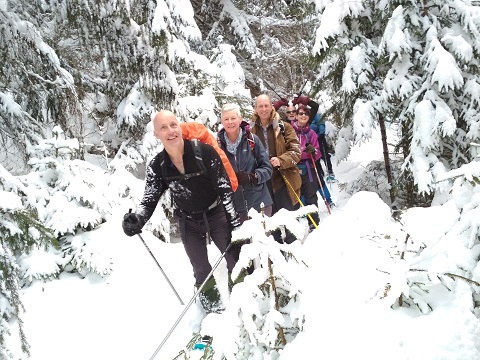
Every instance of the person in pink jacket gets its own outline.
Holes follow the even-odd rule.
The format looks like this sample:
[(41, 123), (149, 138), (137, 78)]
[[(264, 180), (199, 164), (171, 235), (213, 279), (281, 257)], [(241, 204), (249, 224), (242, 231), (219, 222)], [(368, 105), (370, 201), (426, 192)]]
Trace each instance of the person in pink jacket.
[[(291, 124), (295, 131), (300, 142), (301, 154), (300, 160), (297, 164), (301, 174), (302, 183), (301, 188), (301, 193), (304, 200), (304, 205), (313, 205), (318, 206), (318, 202), (317, 191), (319, 186), (314, 167), (315, 167), (315, 161), (321, 158), (321, 154), (317, 135), (314, 130), (312, 130), (308, 124), (310, 113), (309, 108), (301, 103), (297, 109), (297, 115), (295, 120)], [(311, 214), (312, 219), (317, 225), (319, 222), (319, 217), (318, 212)], [(309, 220), (311, 230), (316, 226)]]

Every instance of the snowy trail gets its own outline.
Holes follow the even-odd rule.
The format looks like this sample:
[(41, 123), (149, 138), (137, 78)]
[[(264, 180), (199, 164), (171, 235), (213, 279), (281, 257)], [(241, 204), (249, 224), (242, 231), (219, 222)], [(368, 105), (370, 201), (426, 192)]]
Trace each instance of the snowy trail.
[[(319, 203), (320, 220), (319, 229), (312, 232), (302, 244), (286, 245), (298, 248), (296, 254), (309, 268), (294, 285), (303, 291), (302, 302), (291, 306), (290, 314), (305, 314), (306, 323), (297, 337), (282, 350), (281, 360), (296, 360), (300, 358), (326, 358), (333, 360), (352, 358), (367, 358), (371, 360), (383, 360), (388, 353), (390, 360), (435, 360), (441, 358), (459, 360), (479, 358), (478, 336), (480, 329), (477, 318), (469, 309), (471, 294), (468, 285), (462, 282), (455, 282), (456, 292), (449, 292), (440, 284), (427, 296), (435, 305), (435, 311), (422, 317), (414, 308), (390, 309), (405, 285), (405, 268), (391, 261), (396, 251), (391, 246), (400, 237), (404, 243), (405, 233), (398, 234), (398, 223), (392, 221), (389, 207), (374, 193), (361, 192), (351, 196), (343, 191), (342, 184), (352, 182), (365, 168), (357, 159), (334, 167), (339, 182), (331, 185), (332, 198), (337, 204), (331, 214)], [(79, 241), (86, 241), (99, 264), (112, 262), (112, 273), (106, 276), (63, 273), (57, 281), (34, 280), (32, 286), (21, 289), (21, 296), (26, 311), (22, 315), (26, 337), (31, 346), (31, 358), (24, 356), (21, 360), (106, 360), (150, 359), (184, 309), (141, 241), (124, 235), (120, 225), (124, 211), (119, 209), (97, 230), (77, 235)], [(202, 324), (203, 330), (214, 337), (213, 347), (218, 350), (217, 357), (222, 351), (233, 354), (239, 340), (235, 327), (240, 318), (234, 309), (245, 302), (249, 307), (257, 288), (255, 276), (234, 287), (231, 300), (227, 296), (226, 269), (224, 261), (215, 274), (228, 309), (221, 316), (209, 316)], [(146, 231), (142, 236), (186, 304), (194, 294), (194, 281), (189, 262), (181, 243), (164, 244)], [(453, 207), (437, 207), (430, 209), (412, 209), (407, 225), (413, 235), (435, 243), (451, 223)], [(175, 358), (199, 329), (199, 322), (204, 313), (194, 304), (174, 331), (155, 359), (168, 360)], [(7, 339), (11, 348), (19, 347), (16, 329), (12, 327), (12, 337)], [(210, 244), (209, 256), (212, 264), (220, 253)], [(387, 295), (392, 298), (381, 299), (387, 282), (395, 285)], [(427, 224), (443, 224), (434, 231), (425, 232), (433, 226)], [(439, 254), (442, 261), (451, 261)], [(284, 218), (286, 224), (292, 218)]]

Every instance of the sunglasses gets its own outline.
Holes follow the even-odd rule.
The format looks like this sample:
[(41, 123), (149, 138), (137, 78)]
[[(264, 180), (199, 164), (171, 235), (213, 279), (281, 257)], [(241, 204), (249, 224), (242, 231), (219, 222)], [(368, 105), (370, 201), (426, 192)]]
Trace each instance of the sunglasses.
[(290, 110), (292, 111), (286, 111), (286, 114), (294, 114), (297, 112), (294, 110)]
[(307, 113), (303, 112), (298, 112), (299, 117), (300, 116), (305, 115), (309, 115)]

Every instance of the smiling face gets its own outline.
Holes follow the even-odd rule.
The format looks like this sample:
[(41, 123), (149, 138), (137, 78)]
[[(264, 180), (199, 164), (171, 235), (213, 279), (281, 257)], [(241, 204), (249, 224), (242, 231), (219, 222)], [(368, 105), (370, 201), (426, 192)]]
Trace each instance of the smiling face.
[(272, 105), (271, 100), (268, 95), (262, 94), (264, 95), (259, 95), (256, 100), (255, 109), (255, 110), (259, 117), (262, 123), (263, 124), (267, 124), (270, 120), (271, 115), (273, 106)]
[(309, 112), (305, 108), (299, 107), (296, 118), (297, 118), (297, 122), (300, 127), (304, 127), (308, 122), (309, 118)]
[(173, 149), (177, 147), (182, 148), (183, 146), (182, 130), (179, 122), (175, 115), (171, 112), (166, 110), (162, 110), (157, 113), (154, 119), (154, 133), (155, 137), (161, 141), (167, 151), (169, 149)]
[(295, 120), (296, 116), (296, 110), (295, 106), (291, 105), (293, 106), (288, 106), (286, 112), (286, 116), (288, 121), (291, 122)]
[(225, 130), (225, 131), (231, 141), (232, 140), (237, 139), (239, 132), (239, 127), (242, 120), (240, 116), (238, 114), (236, 110), (226, 110), (228, 111), (223, 111), (221, 117), (221, 122)]

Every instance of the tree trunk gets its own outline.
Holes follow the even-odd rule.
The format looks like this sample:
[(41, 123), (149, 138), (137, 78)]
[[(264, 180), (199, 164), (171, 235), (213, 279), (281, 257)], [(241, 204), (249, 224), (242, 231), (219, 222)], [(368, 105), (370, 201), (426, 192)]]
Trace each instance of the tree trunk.
[[(406, 207), (410, 208), (414, 206), (416, 197), (414, 180), (411, 171), (407, 169), (405, 169), (403, 177), (404, 181), (404, 185), (406, 196)], [(401, 149), (402, 147), (403, 158), (405, 159), (409, 156), (410, 152), (409, 151), (409, 147), (411, 140), (408, 134), (409, 132), (409, 127), (407, 123), (402, 124), (402, 142)]]
[(388, 148), (386, 131), (384, 115), (380, 115), (379, 120), (382, 141), (384, 160), (387, 179), (389, 185), (389, 189), (390, 197), (391, 204), (393, 204), (395, 200), (395, 186), (393, 182), (392, 170), (391, 167)]

